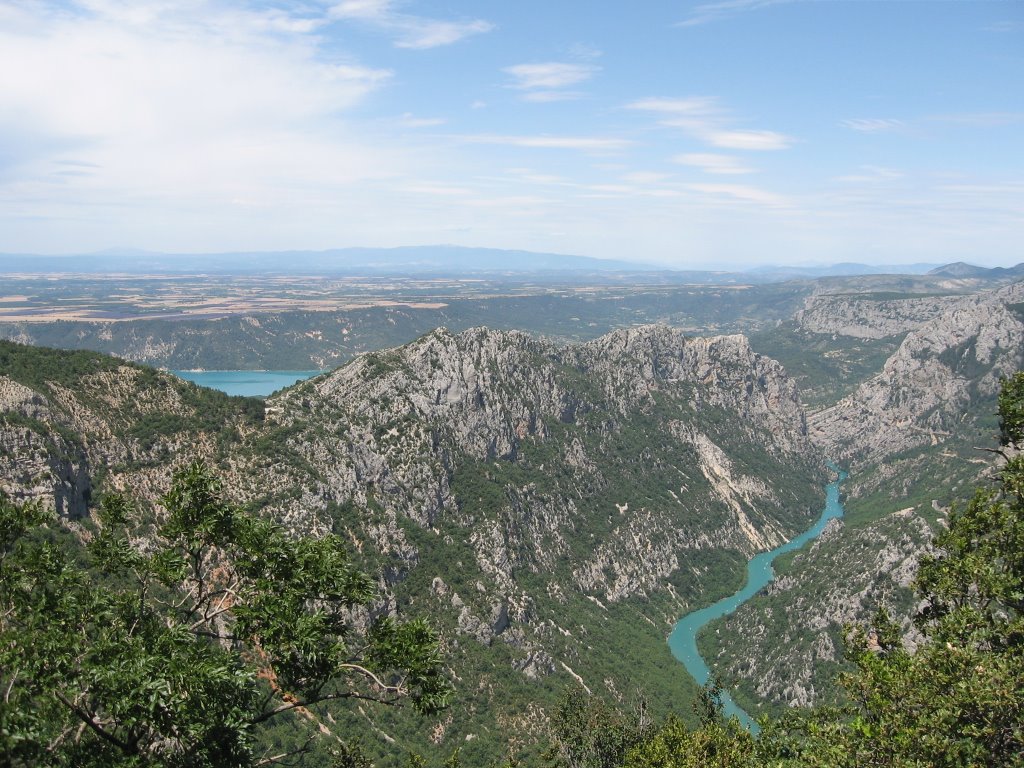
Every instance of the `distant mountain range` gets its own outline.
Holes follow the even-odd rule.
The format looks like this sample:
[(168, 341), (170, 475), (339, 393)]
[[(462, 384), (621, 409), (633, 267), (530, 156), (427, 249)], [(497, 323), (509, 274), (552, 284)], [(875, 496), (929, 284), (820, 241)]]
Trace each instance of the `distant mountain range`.
[(743, 282), (769, 282), (826, 277), (889, 274), (926, 274), (957, 278), (991, 278), (1024, 276), (1024, 264), (1009, 268), (988, 269), (962, 263), (944, 265), (919, 263), (889, 266), (843, 263), (827, 266), (764, 266), (743, 271), (675, 270), (647, 263), (527, 251), (442, 245), (387, 248), (349, 248), (318, 251), (283, 251), (179, 254), (127, 249), (112, 249), (90, 254), (55, 256), (27, 254), (0, 254), (0, 273), (169, 274), (275, 274), (448, 276), (485, 273), (492, 276), (538, 275), (549, 278), (585, 275), (641, 274), (658, 282), (720, 284)]
[(579, 272), (598, 271), (632, 272), (658, 270), (654, 266), (639, 263), (524, 251), (439, 245), (390, 248), (350, 248), (319, 251), (283, 251), (188, 254), (160, 253), (119, 249), (75, 256), (0, 255), (0, 272), (144, 273), (307, 274), (360, 274), (445, 275), (475, 273), (513, 273), (563, 271)]
[(1008, 268), (999, 267), (993, 268), (984, 268), (961, 262), (957, 262), (930, 270), (927, 274), (931, 275), (958, 278), (1001, 278), (1024, 277), (1024, 262)]

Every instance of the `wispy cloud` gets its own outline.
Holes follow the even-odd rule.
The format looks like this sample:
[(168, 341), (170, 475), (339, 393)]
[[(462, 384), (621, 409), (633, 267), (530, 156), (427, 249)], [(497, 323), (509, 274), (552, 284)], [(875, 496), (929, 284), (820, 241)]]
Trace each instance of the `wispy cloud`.
[(409, 128), (417, 128), (434, 127), (445, 124), (447, 121), (443, 118), (436, 117), (432, 118), (417, 117), (411, 113), (406, 112), (398, 120), (399, 125)]
[(690, 115), (696, 117), (718, 117), (722, 112), (716, 99), (709, 97), (668, 98), (653, 97), (637, 100), (625, 106), (629, 109), (647, 111), (675, 115)]
[[(307, 32), (302, 18), (200, 0), (184, 4), (149, 1), (90, 0), (72, 5), (42, 2), (26, 6), (15, 27), (0, 25), (0, 72), (26, 72), (26, 76), (0, 78), (0, 113), (17, 114), (20, 128), (36, 137), (18, 178), (54, 211), (65, 201), (89, 199), (93, 205), (136, 206), (164, 201), (164, 205), (210, 209), (242, 198), (273, 204), (286, 190), (298, 200), (300, 190), (336, 188), (361, 180), (387, 178), (404, 165), (401, 154), (358, 135), (340, 118), (390, 79), (391, 72), (321, 52), (319, 34)], [(89, 176), (69, 180), (50, 196), (44, 187), (68, 162), (95, 170)], [(0, 125), (0, 147), (6, 143), (6, 131)]]
[(577, 98), (581, 95), (578, 91), (565, 90), (570, 87), (584, 82), (592, 77), (601, 68), (587, 64), (557, 62), (545, 62), (541, 63), (525, 63), (504, 68), (504, 72), (512, 77), (509, 87), (523, 92), (523, 98), (528, 101), (541, 102), (557, 101)]
[(715, 197), (776, 208), (790, 207), (791, 203), (783, 196), (754, 186), (733, 184), (707, 183), (695, 183), (687, 186), (691, 190)]
[(676, 163), (699, 168), (707, 173), (725, 175), (734, 175), (751, 173), (752, 169), (747, 167), (735, 156), (713, 153), (688, 153), (675, 156), (671, 159)]
[(619, 138), (595, 137), (545, 136), (476, 135), (463, 137), (464, 140), (470, 143), (502, 145), (530, 148), (563, 149), (577, 150), (593, 152), (605, 152), (622, 150), (634, 143), (630, 140)]
[(894, 169), (885, 167), (870, 165), (861, 166), (860, 173), (844, 175), (836, 178), (836, 181), (847, 183), (861, 183), (874, 184), (893, 181), (904, 178), (905, 174), (901, 171)]
[(635, 171), (623, 175), (622, 180), (630, 184), (646, 186), (659, 184), (666, 181), (672, 177), (668, 174), (658, 172), (642, 171)]
[(786, 149), (795, 142), (793, 138), (777, 132), (764, 130), (711, 130), (705, 134), (706, 141), (716, 147), (727, 149), (766, 151)]
[(494, 24), (480, 19), (449, 21), (433, 19), (397, 11), (392, 0), (346, 0), (329, 8), (328, 17), (335, 20), (350, 20), (369, 24), (392, 36), (396, 47), (421, 50), (453, 44), (467, 37), (488, 32), (494, 29)]
[(728, 111), (721, 107), (717, 99), (709, 97), (690, 97), (686, 98), (645, 98), (626, 105), (628, 109), (650, 112), (660, 115), (660, 125), (680, 128), (699, 140), (717, 148), (743, 150), (764, 151), (785, 149), (796, 142), (794, 138), (775, 131), (742, 129), (731, 127), (735, 120)]
[(744, 12), (756, 10), (770, 6), (791, 2), (795, 0), (724, 0), (720, 2), (707, 3), (696, 6), (688, 18), (678, 23), (678, 27), (694, 27), (725, 18)]
[(460, 197), (467, 196), (473, 193), (469, 188), (451, 185), (426, 182), (410, 184), (402, 187), (402, 191), (408, 192), (413, 194), (446, 197)]
[(856, 131), (866, 133), (874, 133), (893, 132), (902, 130), (906, 128), (906, 124), (903, 120), (888, 118), (853, 118), (840, 121), (840, 126)]

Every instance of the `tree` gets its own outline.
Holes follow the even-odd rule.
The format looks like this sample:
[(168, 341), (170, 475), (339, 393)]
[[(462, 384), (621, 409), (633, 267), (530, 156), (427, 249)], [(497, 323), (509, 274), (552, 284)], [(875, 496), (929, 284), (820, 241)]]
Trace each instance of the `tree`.
[(651, 726), (645, 701), (639, 696), (631, 712), (623, 712), (580, 687), (567, 688), (552, 719), (552, 742), (546, 756), (549, 765), (555, 768), (612, 768), (621, 764), (627, 752), (644, 738)]
[(407, 700), (424, 713), (444, 707), (450, 694), (434, 633), (423, 620), (370, 619), (373, 583), (351, 563), (339, 537), (291, 537), (275, 524), (246, 514), (225, 501), (219, 481), (198, 461), (176, 471), (170, 491), (161, 500), (168, 514), (156, 535), (144, 543), (130, 541), (126, 528), (132, 508), (123, 496), (106, 497), (98, 514), (101, 527), (83, 553), (57, 534), (52, 520), (35, 505), (0, 500), (0, 744), (8, 765), (245, 766), (274, 762), (287, 755), (257, 755), (257, 729), (274, 718), (334, 700), (363, 699), (394, 704)]
[(677, 717), (672, 716), (647, 739), (629, 752), (623, 764), (628, 768), (740, 768), (759, 765), (756, 754), (757, 742), (750, 732), (743, 728), (735, 717), (724, 718), (721, 700), (721, 686), (717, 680), (713, 679), (703, 686), (693, 708), (699, 720), (699, 727), (693, 730)]

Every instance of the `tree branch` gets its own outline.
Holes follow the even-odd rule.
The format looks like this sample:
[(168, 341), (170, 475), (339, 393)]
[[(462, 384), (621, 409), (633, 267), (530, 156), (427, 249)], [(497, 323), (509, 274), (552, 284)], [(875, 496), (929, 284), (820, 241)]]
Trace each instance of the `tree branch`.
[(350, 691), (342, 693), (326, 694), (307, 699), (284, 703), (274, 709), (261, 714), (249, 721), (253, 725), (261, 723), (286, 712), (311, 706), (328, 701), (348, 699), (355, 699), (389, 705), (398, 705), (397, 701), (393, 699), (382, 698)]
[(71, 709), (74, 714), (87, 726), (103, 739), (116, 746), (126, 753), (130, 754), (134, 752), (129, 744), (125, 742), (103, 729), (93, 718), (90, 714), (68, 699), (59, 691), (55, 691), (55, 697), (61, 702)]

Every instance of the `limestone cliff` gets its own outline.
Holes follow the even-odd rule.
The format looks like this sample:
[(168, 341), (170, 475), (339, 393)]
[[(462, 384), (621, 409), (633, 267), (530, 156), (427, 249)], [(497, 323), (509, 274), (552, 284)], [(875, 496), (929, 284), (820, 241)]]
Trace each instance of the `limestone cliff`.
[[(1019, 312), (1024, 295), (1024, 282), (995, 291), (956, 298), (903, 300), (838, 313), (832, 318), (807, 312), (802, 319), (837, 332), (865, 336), (872, 328), (880, 332), (907, 331), (906, 337), (876, 375), (861, 383), (853, 393), (809, 418), (810, 437), (823, 454), (850, 468), (851, 476), (842, 488), (851, 524), (835, 524), (814, 545), (783, 568), (784, 575), (762, 595), (713, 627), (703, 640), (711, 662), (727, 681), (738, 684), (742, 703), (756, 712), (763, 707), (815, 704), (836, 699), (835, 673), (840, 667), (843, 623), (867, 621), (880, 604), (892, 608), (907, 628), (914, 605), (909, 587), (917, 558), (928, 545), (949, 504), (965, 497), (991, 468), (990, 454), (978, 449), (996, 444), (996, 399), (1001, 379), (1024, 367), (1024, 323)], [(815, 310), (855, 307), (857, 300), (825, 296)]]
[[(647, 326), (610, 334), (587, 344), (560, 346), (519, 333), (474, 329), (456, 334), (440, 329), (406, 346), (360, 356), (346, 366), (270, 397), (255, 415), (250, 402), (220, 396), (201, 402), (198, 389), (161, 374), (114, 361), (45, 381), (7, 369), (4, 430), (19, 430), (18, 420), (33, 419), (33, 434), (68, 435), (84, 456), (79, 465), (94, 487), (122, 487), (153, 503), (165, 485), (169, 467), (195, 453), (210, 457), (238, 502), (304, 532), (335, 531), (347, 537), (366, 567), (378, 574), (381, 598), (375, 610), (426, 614), (443, 630), (463, 710), (432, 725), (433, 739), (447, 749), (470, 742), (483, 758), (500, 754), (502, 738), (493, 723), (530, 730), (517, 705), (527, 698), (536, 703), (528, 722), (540, 722), (564, 685), (577, 682), (615, 697), (640, 683), (663, 711), (693, 686), (668, 652), (664, 637), (679, 614), (735, 586), (745, 557), (779, 543), (807, 525), (819, 505), (823, 469), (810, 442), (796, 389), (777, 363), (754, 352), (742, 335), (692, 339), (667, 327)], [(398, 715), (355, 712), (349, 728), (371, 719), (373, 733), (408, 734), (411, 726)], [(5, 487), (28, 489), (33, 469), (14, 473), (7, 464)]]

